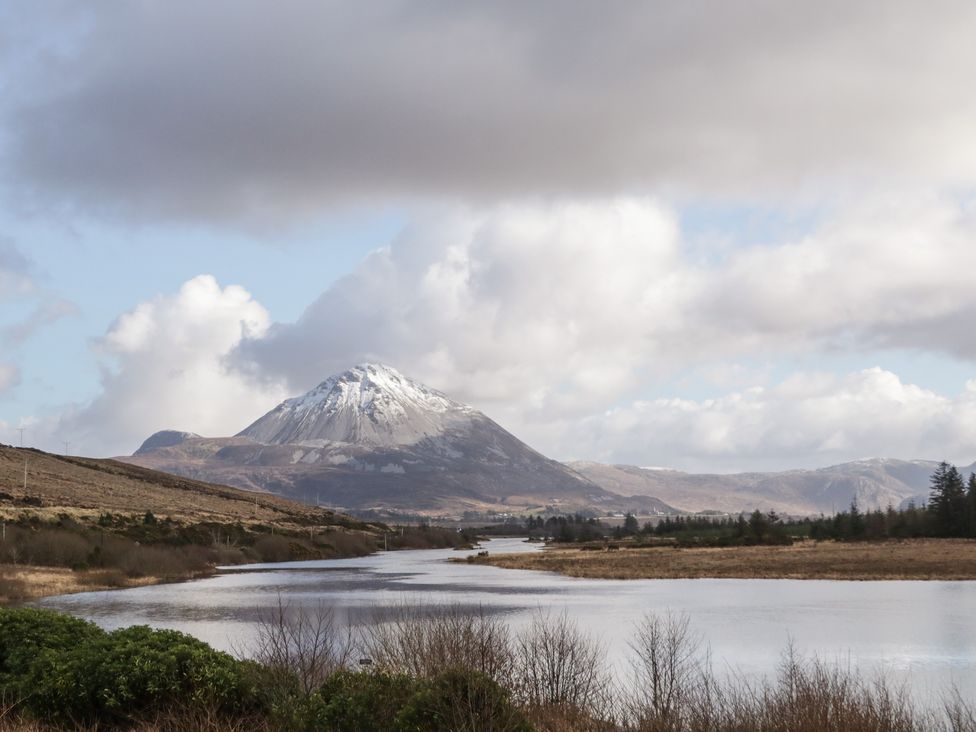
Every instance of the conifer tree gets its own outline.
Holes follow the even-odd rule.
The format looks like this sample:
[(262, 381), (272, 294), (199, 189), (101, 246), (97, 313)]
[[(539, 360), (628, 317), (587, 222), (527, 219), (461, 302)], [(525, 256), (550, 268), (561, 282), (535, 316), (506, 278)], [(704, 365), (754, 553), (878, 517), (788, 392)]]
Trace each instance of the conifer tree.
[(966, 520), (967, 504), (966, 487), (962, 477), (957, 468), (944, 461), (936, 469), (931, 479), (929, 510), (934, 520), (936, 533), (942, 536), (962, 536), (967, 532)]

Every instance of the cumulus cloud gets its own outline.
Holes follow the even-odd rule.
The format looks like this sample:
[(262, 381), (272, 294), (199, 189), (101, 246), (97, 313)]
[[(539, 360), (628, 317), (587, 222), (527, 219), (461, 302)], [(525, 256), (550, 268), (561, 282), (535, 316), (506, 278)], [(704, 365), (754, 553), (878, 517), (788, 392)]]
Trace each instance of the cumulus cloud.
[(593, 457), (611, 462), (681, 467), (685, 469), (720, 471), (817, 467), (865, 457), (885, 457), (947, 459), (966, 464), (973, 460), (976, 441), (976, 380), (970, 381), (960, 395), (949, 397), (903, 382), (894, 374), (877, 367), (841, 376), (823, 373), (799, 373), (769, 388), (756, 387), (701, 401), (669, 398), (635, 402), (568, 427), (562, 438), (568, 444), (589, 446)]
[[(294, 324), (274, 324), (263, 337), (245, 339), (231, 357), (237, 367), (254, 376), (286, 381), (294, 393), (308, 388), (327, 375), (364, 359), (383, 360), (461, 399), (473, 402), (537, 447), (556, 456), (586, 458), (592, 449), (639, 461), (674, 462), (667, 455), (702, 466), (739, 450), (745, 461), (779, 454), (807, 464), (834, 456), (868, 454), (941, 454), (943, 449), (963, 450), (969, 392), (940, 417), (939, 395), (891, 382), (892, 374), (869, 372), (850, 377), (798, 377), (770, 391), (739, 389), (727, 399), (698, 404), (679, 400), (647, 401), (646, 391), (686, 374), (725, 374), (712, 382), (763, 383), (756, 372), (735, 365), (743, 359), (811, 358), (838, 349), (872, 362), (887, 347), (940, 351), (969, 359), (976, 353), (973, 331), (956, 326), (976, 313), (974, 222), (968, 203), (935, 198), (909, 205), (897, 198), (832, 213), (808, 235), (782, 244), (739, 248), (720, 260), (704, 262), (688, 255), (674, 213), (651, 199), (625, 199), (585, 203), (507, 206), (453, 212), (421, 221), (323, 293)], [(647, 458), (640, 458), (632, 440), (615, 452), (609, 446), (630, 418), (647, 440)], [(817, 409), (831, 405), (829, 393), (852, 410), (815, 419)], [(607, 440), (596, 440), (596, 428), (583, 435), (573, 424), (607, 425)], [(797, 389), (810, 414), (784, 408)], [(750, 414), (771, 428), (746, 430), (740, 422)], [(838, 424), (857, 415), (861, 428), (838, 433)], [(689, 450), (697, 440), (703, 445), (697, 458)], [(671, 442), (687, 432), (688, 444)], [(646, 416), (660, 410), (660, 424)], [(898, 412), (902, 401), (913, 409)]]
[(49, 1), (7, 10), (21, 30), (6, 39), (10, 67), (20, 70), (4, 87), (3, 127), (7, 168), (28, 198), (139, 217), (217, 218), (296, 217), (339, 201), (432, 195), (481, 199), (540, 194), (602, 195), (664, 187), (707, 194), (748, 196), (867, 181), (911, 180), (936, 186), (971, 185), (976, 173), (976, 99), (971, 93), (971, 69), (976, 67), (976, 6), (962, 0), (927, 3), (773, 2), (595, 3), (549, 0), (534, 3), (346, 2), (227, 0), (205, 3), (78, 4)]
[(887, 346), (938, 349), (963, 356), (976, 355), (976, 335), (954, 325), (976, 312), (976, 292), (970, 276), (976, 269), (976, 221), (968, 204), (936, 198), (909, 206), (898, 198), (837, 213), (799, 241), (738, 249), (717, 262), (703, 262), (688, 256), (673, 212), (650, 199), (618, 199), (600, 202), (495, 207), (436, 216), (417, 224), (328, 290), (293, 324), (276, 324), (264, 338), (245, 341), (236, 357), (259, 372), (287, 378), (294, 388), (305, 388), (324, 375), (363, 358), (390, 360), (475, 400), (521, 400), (524, 408), (555, 408), (564, 392), (585, 406), (615, 398), (654, 376), (746, 356), (807, 353), (843, 347), (863, 352)]
[(286, 378), (294, 389), (307, 388), (329, 374), (366, 359), (384, 360), (461, 398), (499, 407), (519, 399), (521, 409), (552, 413), (601, 405), (634, 383), (636, 373), (655, 349), (652, 340), (677, 325), (689, 283), (681, 271), (676, 220), (669, 212), (651, 201), (620, 200), (597, 205), (581, 203), (537, 206), (507, 206), (480, 212), (455, 212), (416, 223), (386, 249), (374, 253), (353, 273), (329, 288), (294, 324), (278, 324), (263, 338), (246, 340), (234, 358), (255, 372)]
[(118, 318), (96, 345), (104, 363), (101, 394), (89, 405), (75, 408), (54, 422), (38, 426), (38, 431), (57, 439), (70, 440), (75, 449), (85, 454), (119, 454), (132, 452), (146, 436), (158, 430), (170, 428), (187, 430), (210, 436), (234, 434), (283, 398), (283, 392), (272, 384), (257, 385), (226, 367), (223, 359), (245, 336), (258, 337), (269, 327), (269, 313), (240, 286), (221, 287), (213, 276), (201, 275), (185, 283), (178, 292), (141, 303)]
[(862, 350), (890, 346), (937, 350), (969, 359), (976, 358), (976, 331), (963, 325), (976, 317), (976, 291), (971, 274), (976, 271), (976, 211), (971, 200), (895, 195), (858, 203), (830, 214), (819, 226), (803, 238), (774, 245), (741, 248), (706, 274), (708, 283), (694, 307), (696, 332), (707, 333), (712, 344), (729, 335), (741, 346), (773, 353), (810, 344), (835, 348), (850, 347)]

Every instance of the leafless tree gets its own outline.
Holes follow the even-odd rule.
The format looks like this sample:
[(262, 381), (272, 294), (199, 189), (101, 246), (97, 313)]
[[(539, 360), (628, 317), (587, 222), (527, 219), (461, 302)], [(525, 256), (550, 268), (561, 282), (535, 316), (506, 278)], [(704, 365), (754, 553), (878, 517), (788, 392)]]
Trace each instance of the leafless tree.
[(691, 630), (689, 617), (669, 614), (664, 615), (646, 614), (636, 625), (634, 635), (629, 644), (632, 652), (633, 677), (631, 691), (627, 703), (629, 715), (641, 729), (680, 729), (683, 710), (694, 695), (705, 690), (700, 687), (709, 678), (702, 652), (702, 639)]
[(354, 648), (350, 634), (338, 625), (333, 608), (320, 604), (312, 608), (287, 605), (280, 597), (277, 605), (259, 620), (256, 646), (249, 655), (262, 664), (272, 674), (284, 682), (288, 678), (295, 679), (302, 694), (307, 696), (316, 691), (330, 674), (349, 665)]
[(455, 605), (409, 605), (403, 604), (379, 611), (362, 633), (362, 652), (381, 668), (393, 672), (429, 678), (449, 669), (477, 670), (504, 685), (511, 683), (513, 663), (508, 627), (482, 608), (473, 609)]
[(610, 676), (604, 663), (605, 652), (601, 645), (583, 632), (564, 612), (558, 615), (539, 610), (535, 614), (526, 629), (519, 633), (515, 641), (516, 669), (516, 691), (523, 704), (530, 708), (551, 706), (570, 707), (597, 718), (610, 707)]

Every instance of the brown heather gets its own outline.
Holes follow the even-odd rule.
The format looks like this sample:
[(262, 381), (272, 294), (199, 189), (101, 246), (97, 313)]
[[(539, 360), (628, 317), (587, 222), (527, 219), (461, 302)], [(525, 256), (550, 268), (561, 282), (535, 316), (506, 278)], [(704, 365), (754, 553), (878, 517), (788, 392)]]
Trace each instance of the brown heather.
[(589, 550), (559, 546), (547, 548), (540, 552), (477, 557), (471, 560), (505, 568), (550, 571), (575, 577), (615, 579), (738, 578), (862, 580), (976, 580), (976, 540), (958, 539), (911, 539), (877, 542), (802, 541), (790, 546), (750, 546), (711, 548), (663, 546), (630, 549), (624, 544), (616, 551)]

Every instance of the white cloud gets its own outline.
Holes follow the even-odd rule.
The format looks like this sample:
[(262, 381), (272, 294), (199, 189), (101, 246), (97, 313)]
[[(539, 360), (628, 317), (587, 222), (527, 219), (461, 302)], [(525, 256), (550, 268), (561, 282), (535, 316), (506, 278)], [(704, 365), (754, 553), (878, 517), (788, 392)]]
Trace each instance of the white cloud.
[[(595, 458), (700, 468), (811, 465), (870, 454), (963, 458), (972, 439), (974, 389), (954, 398), (904, 382), (890, 372), (874, 369), (843, 376), (815, 373), (818, 354), (839, 350), (871, 364), (887, 346), (954, 353), (966, 358), (976, 347), (972, 331), (955, 326), (976, 311), (976, 289), (968, 284), (976, 259), (971, 243), (976, 226), (967, 204), (941, 199), (871, 203), (833, 212), (805, 238), (732, 251), (723, 259), (704, 262), (688, 255), (674, 212), (651, 199), (621, 199), (499, 206), (438, 212), (420, 220), (321, 295), (296, 323), (271, 325), (267, 312), (240, 287), (221, 288), (211, 276), (192, 279), (178, 293), (142, 303), (120, 317), (97, 345), (106, 365), (103, 395), (61, 421), (60, 434), (91, 451), (126, 452), (156, 428), (181, 428), (216, 436), (235, 433), (280, 399), (362, 360), (381, 360), (483, 410), (529, 443), (554, 457)], [(733, 392), (716, 399), (648, 398), (687, 373)], [(805, 363), (808, 370), (771, 387), (769, 365), (787, 358)]]
[[(494, 207), (432, 217), (419, 223), (323, 294), (295, 324), (275, 324), (264, 337), (245, 341), (233, 357), (252, 374), (287, 379), (293, 391), (306, 389), (329, 374), (365, 359), (383, 360), (459, 398), (471, 401), (535, 446), (558, 457), (587, 457), (597, 450), (613, 454), (610, 442), (625, 433), (619, 425), (647, 412), (645, 393), (686, 374), (717, 375), (711, 383), (763, 384), (770, 372), (735, 366), (742, 358), (776, 363), (787, 357), (816, 365), (818, 354), (841, 351), (875, 364), (879, 349), (893, 347), (946, 352), (969, 358), (976, 352), (976, 335), (956, 325), (976, 315), (974, 220), (967, 204), (945, 199), (894, 198), (832, 212), (808, 235), (796, 241), (734, 250), (725, 259), (704, 264), (687, 256), (674, 215), (657, 202), (641, 199)], [(868, 372), (851, 381), (826, 377), (816, 399), (803, 397), (807, 409), (787, 428), (787, 412), (766, 404), (798, 388), (803, 395), (821, 382), (798, 376), (768, 392), (743, 388), (724, 402), (650, 401), (666, 421), (689, 411), (695, 421), (649, 432), (648, 457), (641, 459), (628, 440), (615, 454), (653, 463), (731, 464), (734, 450), (755, 464), (779, 454), (807, 465), (840, 455), (940, 453), (963, 445), (911, 438), (912, 434), (950, 435), (952, 419), (937, 410), (939, 396)], [(859, 411), (862, 428), (838, 431), (829, 411), (820, 421), (816, 408), (828, 408), (831, 388), (842, 405), (862, 400), (879, 408)], [(575, 421), (600, 426), (606, 408), (634, 403), (607, 424), (607, 440), (573, 429)], [(700, 455), (672, 440), (687, 426), (703, 447)], [(777, 427), (766, 430), (742, 430), (747, 414)], [(900, 399), (913, 406), (904, 419), (885, 410)], [(955, 415), (969, 402), (954, 403)], [(751, 411), (736, 413), (729, 403)]]
[(971, 358), (976, 356), (976, 330), (957, 326), (976, 315), (976, 288), (971, 275), (976, 271), (976, 214), (971, 203), (942, 198), (893, 195), (878, 201), (857, 204), (833, 214), (813, 232), (799, 241), (746, 249), (733, 254), (726, 263), (708, 273), (709, 283), (696, 307), (699, 326), (708, 328), (712, 337), (720, 340), (723, 333), (749, 340), (753, 347), (764, 349), (783, 348), (784, 342), (842, 345), (852, 343), (861, 348), (888, 345), (931, 348)]
[(572, 445), (585, 445), (590, 449), (581, 456), (615, 462), (664, 465), (696, 470), (718, 470), (781, 469), (822, 466), (865, 457), (885, 457), (947, 459), (966, 464), (976, 458), (976, 382), (970, 382), (962, 393), (950, 398), (902, 381), (894, 374), (877, 367), (841, 376), (821, 373), (799, 373), (772, 387), (741, 390), (710, 400), (662, 399), (639, 401), (567, 427), (562, 439)]
[(201, 275), (185, 283), (177, 293), (146, 301), (119, 317), (96, 346), (105, 363), (102, 392), (90, 405), (75, 408), (54, 423), (39, 427), (37, 431), (49, 433), (49, 440), (70, 440), (74, 449), (85, 454), (119, 454), (131, 452), (151, 433), (166, 428), (182, 429), (210, 436), (234, 434), (285, 396), (281, 389), (269, 384), (258, 385), (225, 367), (224, 358), (246, 335), (260, 337), (269, 326), (269, 313), (240, 286), (221, 287), (212, 276)]
[(327, 290), (294, 325), (278, 325), (264, 338), (248, 340), (238, 357), (263, 373), (287, 377), (294, 389), (306, 389), (329, 374), (365, 359), (384, 360), (461, 398), (498, 406), (518, 401), (520, 409), (551, 413), (599, 406), (633, 384), (637, 369), (646, 366), (654, 335), (672, 328), (688, 295), (679, 254), (677, 225), (670, 213), (653, 202), (623, 199), (609, 202), (511, 207), (433, 217), (410, 228), (387, 249), (372, 254), (355, 272)]

